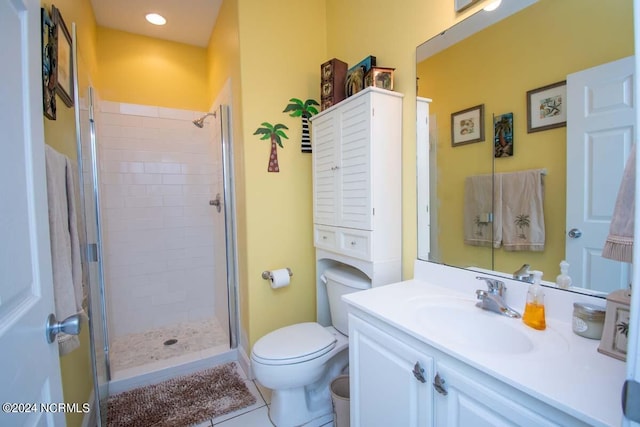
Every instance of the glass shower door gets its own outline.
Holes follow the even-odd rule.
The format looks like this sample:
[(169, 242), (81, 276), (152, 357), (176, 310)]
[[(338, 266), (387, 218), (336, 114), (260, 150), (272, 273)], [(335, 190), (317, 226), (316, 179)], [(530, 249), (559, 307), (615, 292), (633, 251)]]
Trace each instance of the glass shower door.
[(107, 424), (106, 407), (109, 392), (108, 388), (109, 380), (108, 345), (104, 301), (104, 285), (102, 268), (101, 243), (98, 202), (99, 194), (97, 183), (95, 125), (93, 118), (93, 107), (94, 95), (87, 68), (78, 54), (75, 22), (72, 26), (74, 69), (74, 96), (77, 154), (78, 162), (80, 202), (82, 207), (81, 212), (86, 240), (86, 249), (83, 254), (87, 268), (85, 279), (87, 288), (90, 345), (93, 373), (93, 378), (96, 420), (98, 426), (103, 427)]

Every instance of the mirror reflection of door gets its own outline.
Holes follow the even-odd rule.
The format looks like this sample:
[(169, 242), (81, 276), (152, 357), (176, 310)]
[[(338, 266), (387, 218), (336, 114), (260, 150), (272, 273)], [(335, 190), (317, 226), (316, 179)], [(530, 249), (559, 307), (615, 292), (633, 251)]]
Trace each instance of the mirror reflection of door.
[(635, 120), (635, 104), (633, 97), (634, 57), (629, 57), (568, 75), (567, 82), (567, 168), (566, 258), (569, 263), (572, 279), (586, 288), (608, 293), (614, 290), (626, 288), (630, 282), (629, 264), (610, 260), (600, 256), (609, 231), (609, 227), (624, 167), (633, 143)]

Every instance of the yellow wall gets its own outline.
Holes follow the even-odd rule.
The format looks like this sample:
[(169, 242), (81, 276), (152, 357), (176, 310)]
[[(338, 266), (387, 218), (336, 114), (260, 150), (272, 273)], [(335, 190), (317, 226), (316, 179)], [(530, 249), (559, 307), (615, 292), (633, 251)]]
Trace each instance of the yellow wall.
[[(85, 322), (80, 337), (80, 347), (67, 355), (61, 356), (60, 361), (63, 391), (65, 402), (82, 404), (88, 402), (93, 386), (88, 326)], [(76, 28), (78, 41), (78, 54), (89, 74), (93, 74), (97, 68), (95, 57), (95, 20), (89, 0), (57, 0), (54, 4), (59, 9), (69, 31), (72, 32), (72, 23), (76, 23)], [(58, 96), (57, 101), (57, 112), (55, 121), (43, 117), (44, 122), (45, 142), (74, 161), (77, 157), (74, 109), (66, 106)], [(84, 413), (67, 413), (66, 418), (68, 427), (81, 426)], [(52, 2), (44, 1), (40, 3), (50, 11)]]
[[(528, 134), (526, 120), (526, 91), (564, 80), (568, 74), (633, 54), (632, 5), (630, 1), (616, 1), (603, 8), (598, 0), (542, 0), (509, 19), (494, 26), (421, 63), (419, 71), (419, 95), (433, 99), (431, 113), (436, 115), (437, 131), (438, 176), (439, 222), (439, 243), (443, 262), (454, 265), (475, 265), (492, 268), (491, 249), (463, 245), (462, 223), (464, 177), (472, 175), (491, 172), (493, 156), (493, 137), (492, 114), (514, 113), (514, 157), (495, 159), (496, 173), (544, 167), (548, 173), (545, 179), (545, 211), (546, 243), (545, 252), (506, 252), (501, 249), (495, 251), (495, 270), (509, 271), (526, 262), (547, 273), (547, 280), (553, 280), (559, 261), (564, 258), (565, 248), (566, 127)], [(450, 117), (451, 113), (479, 104), (485, 104), (485, 142), (452, 148), (451, 144)], [(553, 17), (553, 31), (540, 31), (540, 22), (549, 22), (549, 17)], [(471, 64), (492, 63), (491, 67), (475, 67)], [(579, 19), (573, 18), (578, 7), (581, 11)], [(628, 43), (611, 42), (628, 39)]]
[[(242, 126), (242, 99), (240, 69), (240, 49), (238, 11), (238, 0), (225, 0), (221, 6), (215, 27), (210, 38), (207, 54), (207, 62), (209, 95), (213, 98), (220, 93), (227, 81), (231, 84), (232, 124), (232, 138), (234, 154), (234, 167), (235, 177), (234, 182), (236, 201), (236, 221), (238, 264), (238, 278), (239, 290), (238, 294), (240, 309), (241, 344), (244, 349), (248, 347), (249, 304), (248, 291), (248, 278), (246, 266), (247, 253), (246, 246), (247, 237), (246, 228), (245, 180), (244, 159), (244, 150)], [(211, 105), (216, 99), (211, 99)]]
[[(326, 58), (325, 0), (298, 1), (292, 0), (273, 0), (257, 2), (249, 0), (238, 0), (239, 9), (243, 131), (245, 196), (242, 207), (245, 211), (246, 229), (245, 240), (238, 243), (245, 246), (246, 258), (240, 260), (246, 270), (246, 296), (249, 300), (243, 316), (249, 316), (246, 326), (251, 344), (264, 334), (276, 328), (298, 322), (315, 320), (315, 255), (312, 237), (312, 208), (311, 155), (300, 152), (301, 121), (282, 112), (292, 97), (303, 99), (313, 98), (319, 101), (319, 66)], [(284, 148), (278, 148), (280, 173), (267, 173), (270, 143), (252, 134), (263, 122), (282, 123), (289, 127), (288, 139), (283, 140)], [(294, 273), (290, 287), (273, 291), (261, 277), (261, 271), (289, 267)]]
[(102, 100), (204, 111), (209, 107), (208, 88), (206, 68), (207, 64), (207, 50), (204, 48), (142, 36), (102, 27), (98, 27), (97, 42), (99, 81), (99, 93)]
[(473, 8), (456, 17), (451, 1), (404, 0), (401, 5), (390, 6), (389, 1), (375, 0), (354, 0), (346, 2), (341, 0), (327, 0), (327, 23), (328, 57), (336, 57), (352, 65), (369, 55), (375, 55), (379, 66), (396, 67), (395, 74), (394, 90), (405, 94), (403, 105), (403, 135), (402, 139), (403, 159), (402, 191), (403, 203), (403, 278), (413, 278), (413, 264), (417, 256), (416, 195), (416, 151), (415, 136), (416, 132), (415, 117), (416, 74), (415, 51), (417, 46), (449, 26), (454, 22), (467, 16), (480, 6)]

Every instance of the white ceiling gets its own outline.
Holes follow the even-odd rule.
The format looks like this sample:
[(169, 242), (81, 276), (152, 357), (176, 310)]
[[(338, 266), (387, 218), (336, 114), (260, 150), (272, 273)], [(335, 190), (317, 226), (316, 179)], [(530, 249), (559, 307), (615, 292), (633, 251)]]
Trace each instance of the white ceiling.
[[(179, 42), (202, 47), (206, 47), (215, 24), (222, 0), (91, 0), (97, 23), (100, 26), (161, 39)], [(145, 16), (149, 13), (157, 13), (163, 15), (167, 20), (167, 24), (163, 26), (152, 25), (146, 21)]]

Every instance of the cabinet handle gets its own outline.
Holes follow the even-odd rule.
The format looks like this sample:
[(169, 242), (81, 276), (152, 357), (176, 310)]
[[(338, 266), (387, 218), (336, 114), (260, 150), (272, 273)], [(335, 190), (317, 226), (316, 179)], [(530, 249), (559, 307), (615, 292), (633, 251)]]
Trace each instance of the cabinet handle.
[(327, 236), (322, 236), (322, 239), (325, 240), (327, 239)]
[(413, 372), (415, 378), (422, 383), (423, 383), (427, 382), (424, 376), (424, 369), (421, 367), (419, 362), (415, 362), (417, 363), (415, 364), (412, 372)]
[(445, 396), (448, 394), (448, 393), (444, 386), (445, 386), (445, 380), (440, 377), (439, 373), (436, 373), (436, 375), (434, 379), (433, 386), (437, 392)]
[(356, 245), (356, 241), (352, 241), (349, 243), (353, 246)]

